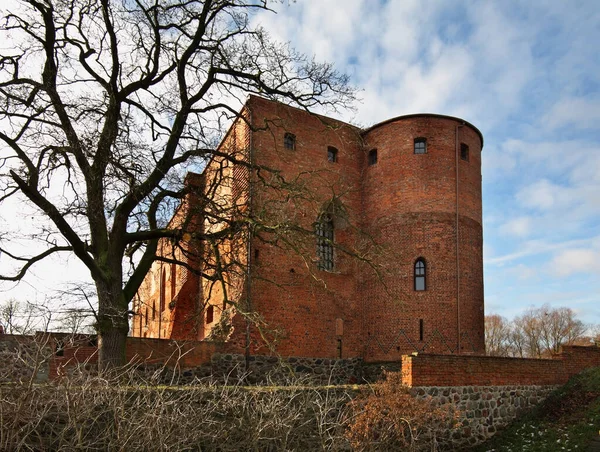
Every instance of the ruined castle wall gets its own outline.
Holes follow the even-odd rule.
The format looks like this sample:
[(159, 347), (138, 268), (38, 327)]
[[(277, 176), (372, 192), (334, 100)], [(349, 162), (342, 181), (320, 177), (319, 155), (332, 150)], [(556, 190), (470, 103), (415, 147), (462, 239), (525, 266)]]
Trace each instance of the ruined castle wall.
[[(351, 254), (355, 252), (359, 239), (361, 200), (360, 189), (360, 174), (363, 157), (358, 129), (343, 123), (258, 98), (251, 98), (250, 105), (254, 128), (261, 129), (252, 135), (253, 163), (277, 169), (277, 173), (261, 170), (260, 178), (254, 178), (252, 207), (254, 216), (273, 228), (272, 232), (263, 230), (252, 244), (252, 280), (250, 294), (253, 309), (259, 313), (266, 326), (264, 333), (281, 355), (330, 358), (359, 356), (362, 334), (358, 292), (358, 264), (356, 259), (342, 251), (342, 247)], [(335, 244), (333, 270), (318, 270), (315, 234), (315, 224), (322, 213), (329, 213), (333, 219)], [(286, 149), (283, 142), (286, 132), (295, 135), (295, 149)], [(337, 149), (335, 161), (328, 161), (328, 147)], [(269, 349), (256, 347), (256, 353), (268, 353)]]

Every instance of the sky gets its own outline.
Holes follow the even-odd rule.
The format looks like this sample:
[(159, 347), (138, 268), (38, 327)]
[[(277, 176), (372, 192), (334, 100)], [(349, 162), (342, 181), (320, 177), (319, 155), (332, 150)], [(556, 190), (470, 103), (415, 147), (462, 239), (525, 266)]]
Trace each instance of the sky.
[(485, 143), (482, 156), (483, 190), (485, 312), (512, 318), (532, 306), (571, 307), (585, 323), (600, 323), (600, 51), (600, 11), (597, 1), (538, 1), (388, 0), (321, 0), (273, 3), (276, 14), (263, 13), (254, 18), (276, 39), (291, 43), (297, 50), (331, 63), (349, 75), (361, 98), (354, 112), (340, 112), (331, 116), (367, 126), (398, 115), (426, 112), (458, 116), (474, 124), (484, 135)]
[[(340, 111), (330, 115), (365, 127), (398, 115), (425, 112), (459, 116), (480, 128), (486, 142), (482, 153), (485, 298), (486, 314), (496, 313), (511, 319), (531, 306), (571, 307), (585, 323), (600, 324), (600, 115), (600, 11), (597, 1), (566, 1), (360, 0), (286, 0), (269, 4), (277, 13), (259, 13), (252, 21), (263, 26), (275, 40), (291, 43), (297, 50), (335, 64), (360, 91), (355, 111)], [(0, 300), (27, 297), (37, 302), (52, 290), (77, 278), (86, 272), (73, 258), (69, 267), (54, 260), (34, 270), (24, 284), (0, 286)], [(22, 216), (34, 215), (25, 209), (18, 214)], [(18, 218), (0, 218), (5, 224)]]

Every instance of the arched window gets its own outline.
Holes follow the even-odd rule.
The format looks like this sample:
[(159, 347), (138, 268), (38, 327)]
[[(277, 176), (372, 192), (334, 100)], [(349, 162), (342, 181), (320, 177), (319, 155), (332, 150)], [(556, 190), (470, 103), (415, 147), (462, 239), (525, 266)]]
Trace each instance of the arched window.
[(287, 132), (286, 132), (284, 136), (284, 148), (287, 149), (291, 150), (295, 150), (296, 138), (294, 134)]
[(423, 258), (419, 258), (415, 261), (414, 268), (414, 291), (426, 291), (426, 264)]
[(155, 320), (156, 316), (156, 301), (157, 300), (153, 301), (152, 314), (152, 320)]
[(426, 154), (427, 152), (427, 143), (426, 138), (419, 137), (414, 139), (414, 153), (417, 154)]
[(333, 254), (334, 232), (334, 227), (332, 217), (328, 214), (322, 214), (320, 217), (315, 226), (317, 239), (317, 256), (318, 260), (317, 265), (318, 269), (329, 271), (333, 270), (334, 263)]

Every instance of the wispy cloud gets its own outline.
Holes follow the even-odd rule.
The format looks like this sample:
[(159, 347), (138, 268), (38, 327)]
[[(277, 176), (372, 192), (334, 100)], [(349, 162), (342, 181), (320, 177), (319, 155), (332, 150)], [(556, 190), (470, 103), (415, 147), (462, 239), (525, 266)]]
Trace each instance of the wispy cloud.
[(543, 119), (549, 128), (556, 128), (569, 127), (579, 129), (597, 128), (600, 121), (600, 103), (597, 99), (579, 98), (574, 98), (570, 97), (559, 100), (544, 117)]
[[(426, 111), (460, 116), (482, 129), (486, 143), (483, 153), (484, 222), (486, 294), (489, 306), (498, 306), (512, 315), (528, 305), (550, 299), (557, 303), (579, 302), (583, 311), (600, 324), (600, 309), (589, 309), (590, 304), (600, 306), (600, 283), (597, 271), (600, 218), (600, 66), (597, 45), (600, 40), (600, 8), (595, 0), (572, 2), (526, 2), (511, 0), (499, 2), (392, 0), (323, 0), (316, 2), (273, 2), (278, 14), (257, 14), (252, 20), (263, 25), (275, 40), (291, 43), (297, 50), (331, 62), (351, 76), (352, 83), (360, 88), (362, 101), (355, 112), (342, 112), (343, 119), (369, 125), (397, 115)], [(569, 288), (576, 284), (586, 291), (574, 293)]]
[(570, 248), (586, 246), (594, 243), (594, 239), (589, 239), (585, 239), (564, 241), (565, 242), (549, 243), (542, 240), (531, 240), (520, 243), (519, 250), (515, 252), (492, 257), (486, 260), (485, 263), (489, 265), (501, 265), (521, 259), (526, 257), (537, 256)]

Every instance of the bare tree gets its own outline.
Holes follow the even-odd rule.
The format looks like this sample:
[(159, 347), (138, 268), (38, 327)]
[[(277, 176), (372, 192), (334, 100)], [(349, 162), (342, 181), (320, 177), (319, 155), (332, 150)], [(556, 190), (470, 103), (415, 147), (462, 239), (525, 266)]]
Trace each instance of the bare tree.
[(491, 315), (485, 316), (485, 342), (487, 355), (492, 356), (509, 356), (510, 344), (511, 327), (506, 318), (495, 314)]
[(578, 343), (585, 342), (585, 335), (588, 328), (581, 320), (577, 319), (575, 313), (568, 307), (551, 308), (548, 304), (538, 308), (530, 308), (523, 314), (517, 317), (511, 322), (497, 315), (486, 316), (485, 325), (487, 350), (489, 355), (540, 358), (550, 356), (559, 352), (562, 345), (573, 345)]
[(509, 342), (509, 350), (510, 356), (523, 358), (528, 356), (526, 348), (526, 338), (516, 326), (514, 322), (510, 326), (510, 331), (508, 340)]
[(586, 325), (581, 321), (575, 318), (575, 313), (569, 308), (563, 307), (553, 309), (546, 305), (538, 309), (538, 314), (541, 332), (541, 342), (546, 353), (555, 354), (559, 352), (561, 345), (571, 345), (584, 336), (587, 329)]
[[(267, 0), (214, 0), (179, 2), (168, 0), (63, 0), (25, 0), (14, 11), (3, 11), (2, 37), (4, 42), (0, 57), (0, 139), (4, 144), (0, 154), (0, 203), (14, 197), (34, 205), (48, 220), (37, 231), (39, 249), (35, 255), (24, 256), (10, 249), (5, 236), (0, 243), (0, 253), (18, 264), (14, 274), (0, 276), (3, 281), (19, 281), (36, 262), (55, 254), (73, 254), (88, 268), (95, 285), (98, 304), (96, 327), (99, 337), (99, 361), (101, 368), (124, 364), (129, 305), (156, 256), (160, 238), (178, 242), (186, 232), (185, 224), (167, 223), (174, 206), (193, 189), (181, 182), (187, 168), (202, 168), (213, 156), (224, 125), (235, 117), (241, 102), (250, 92), (308, 109), (320, 105), (339, 107), (354, 100), (346, 77), (337, 73), (330, 65), (317, 63), (285, 45), (272, 42), (265, 30), (250, 26), (250, 14), (269, 9)], [(222, 229), (196, 233), (195, 239), (210, 241), (228, 232)], [(238, 217), (227, 226), (237, 231), (245, 220)]]
[(34, 333), (36, 330), (41, 331), (47, 331), (52, 319), (52, 310), (44, 305), (37, 305), (27, 301), (23, 302), (12, 298), (0, 304), (0, 325), (5, 333), (10, 334), (18, 334), (25, 335)]
[(541, 340), (541, 326), (538, 312), (532, 308), (527, 310), (524, 314), (514, 319), (514, 335), (519, 336), (519, 340), (523, 348), (525, 357), (537, 358), (541, 358), (543, 350)]
[(595, 345), (600, 347), (600, 324), (596, 324), (598, 325), (594, 325), (591, 329), (592, 335), (592, 341)]

